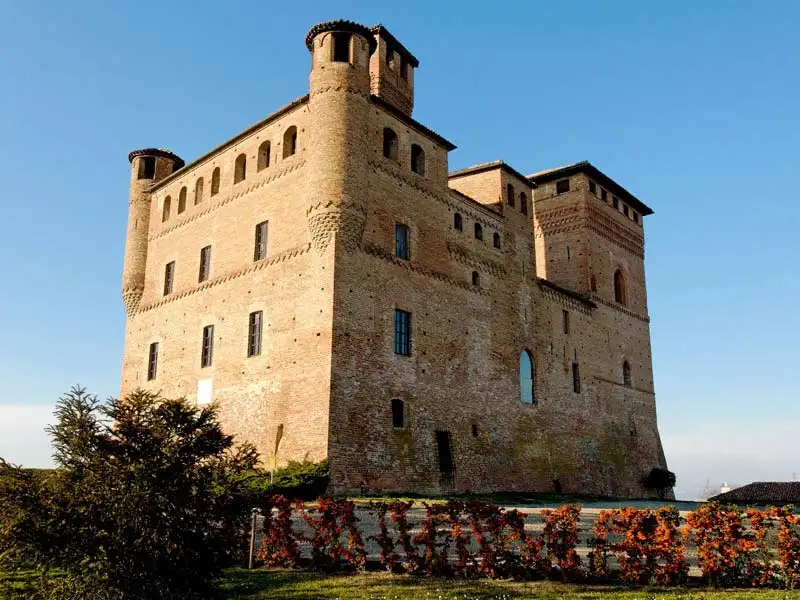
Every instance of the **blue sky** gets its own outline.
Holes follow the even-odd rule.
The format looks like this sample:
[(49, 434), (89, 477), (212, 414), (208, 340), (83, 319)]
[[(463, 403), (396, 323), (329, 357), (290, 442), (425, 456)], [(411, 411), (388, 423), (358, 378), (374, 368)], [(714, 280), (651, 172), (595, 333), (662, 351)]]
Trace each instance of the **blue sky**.
[(309, 58), (302, 39), (312, 24), (335, 17), (385, 25), (418, 57), (415, 117), (460, 146), (450, 157), (451, 169), (500, 158), (526, 173), (587, 158), (655, 209), (646, 221), (648, 289), (659, 422), (669, 465), (678, 474), (678, 495), (691, 498), (707, 478), (713, 483), (793, 478), (800, 447), (800, 405), (795, 380), (800, 360), (797, 264), (800, 211), (796, 189), (800, 163), (800, 35), (800, 3), (790, 1), (562, 2), (433, 2), (238, 3), (0, 0), (0, 174), (2, 178), (0, 233), (0, 377), (0, 456), (32, 466), (48, 464), (49, 450), (42, 428), (50, 420), (54, 399), (78, 381), (103, 397), (118, 393), (125, 313), (119, 296), (127, 210), (128, 150), (149, 146), (168, 147), (189, 161), (307, 90)]

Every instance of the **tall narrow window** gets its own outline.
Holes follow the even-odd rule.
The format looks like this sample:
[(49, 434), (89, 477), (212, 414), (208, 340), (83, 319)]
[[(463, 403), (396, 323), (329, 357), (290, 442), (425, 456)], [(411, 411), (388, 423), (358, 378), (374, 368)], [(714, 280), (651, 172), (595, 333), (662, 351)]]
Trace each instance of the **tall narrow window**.
[(256, 225), (255, 230), (255, 237), (254, 260), (257, 261), (266, 258), (267, 254), (268, 223), (267, 220)]
[(615, 301), (623, 306), (627, 306), (627, 294), (625, 276), (621, 270), (617, 270), (614, 274), (614, 287)]
[(350, 62), (350, 50), (351, 34), (344, 32), (335, 32), (332, 34), (333, 38), (332, 60), (335, 62), (343, 62), (347, 63)]
[(405, 57), (401, 56), (400, 61), (400, 74), (402, 79), (407, 80), (408, 78), (408, 62)]
[(629, 216), (630, 212), (630, 210), (627, 204), (623, 204), (623, 213), (625, 216)]
[(570, 313), (566, 310), (562, 310), (563, 328), (563, 333), (568, 335), (570, 332)]
[(592, 292), (597, 292), (597, 283), (596, 278), (593, 274), (590, 279), (590, 288)]
[(261, 311), (251, 312), (249, 316), (248, 341), (248, 347), (247, 356), (250, 357), (261, 354), (262, 336), (263, 312)]
[(197, 205), (202, 202), (203, 198), (204, 184), (203, 178), (198, 178), (197, 182), (196, 180), (194, 199), (194, 204)]
[(246, 178), (246, 156), (243, 152), (243, 154), (238, 155), (235, 161), (234, 178), (234, 183), (238, 183), (242, 181)]
[(534, 363), (532, 354), (526, 350), (522, 350), (520, 357), (520, 399), (523, 404), (535, 404), (534, 383)]
[(137, 177), (137, 179), (153, 179), (155, 175), (155, 167), (156, 165), (154, 157), (142, 157), (140, 159)]
[(573, 389), (575, 393), (581, 393), (581, 384), (579, 366), (578, 362), (573, 362), (572, 365), (573, 385)]
[(422, 176), (425, 176), (425, 154), (422, 148), (416, 144), (412, 144), (411, 149), (411, 167), (412, 171)]
[(515, 207), (515, 192), (514, 188), (512, 184), (507, 184), (506, 188), (507, 204), (511, 207)]
[(394, 335), (394, 350), (396, 354), (407, 356), (411, 355), (411, 313), (397, 309), (395, 312)]
[(187, 193), (187, 189), (184, 185), (181, 189), (179, 193), (178, 208), (177, 212), (180, 214), (184, 212), (186, 207)]
[(212, 366), (213, 358), (214, 325), (208, 325), (203, 328), (201, 356), (201, 368)]
[(170, 217), (171, 203), (171, 197), (167, 196), (164, 201), (162, 211), (162, 222), (166, 222)]
[(396, 224), (395, 229), (395, 237), (396, 247), (395, 256), (402, 259), (409, 260), (409, 231), (408, 226), (401, 224)]
[(455, 467), (452, 452), (451, 436), (449, 431), (437, 430), (435, 433), (436, 439), (438, 459), (440, 475), (440, 483), (443, 485), (452, 485), (454, 480), (454, 475)]
[(616, 196), (612, 196), (612, 204), (613, 208), (618, 210), (619, 208), (619, 200)]
[(147, 380), (149, 381), (153, 380), (157, 377), (158, 361), (158, 348), (159, 344), (156, 342), (150, 344), (149, 351), (148, 363)]
[(394, 51), (390, 48), (387, 47), (385, 55), (385, 63), (390, 69), (394, 69), (394, 64), (393, 59)]
[(212, 173), (211, 186), (211, 197), (219, 193), (220, 185), (220, 167), (216, 167)]
[(163, 293), (165, 296), (173, 292), (175, 262), (173, 261), (167, 263), (165, 268), (164, 283), (164, 288)]
[(404, 428), (404, 403), (402, 399), (394, 398), (391, 400), (392, 420), (392, 424), (393, 428)]
[(607, 202), (607, 191), (603, 189), (601, 189), (601, 199), (603, 202)]
[(570, 191), (570, 179), (564, 179), (556, 182), (556, 194), (561, 194), (566, 193)]
[(623, 362), (623, 369), (622, 367), (623, 375), (623, 384), (627, 387), (632, 387), (631, 378), (631, 368), (629, 363), (627, 360)]
[(477, 271), (473, 271), (471, 276), (472, 280), (472, 285), (478, 287), (476, 286), (480, 286), (480, 276), (478, 272)]
[(459, 213), (455, 213), (454, 216), (454, 229), (458, 231), (462, 231), (463, 229), (463, 222), (462, 215)]
[(474, 228), (474, 235), (475, 239), (482, 240), (483, 238), (482, 226), (478, 223), (475, 223)]
[(271, 143), (267, 140), (260, 145), (258, 149), (257, 170), (260, 171), (270, 166), (270, 159)]
[(211, 252), (211, 246), (207, 246), (201, 249), (198, 282), (203, 282), (209, 279), (210, 274)]
[(589, 180), (589, 189), (590, 193), (595, 194), (596, 194), (596, 185), (594, 181)]
[(390, 128), (384, 128), (383, 133), (383, 156), (394, 160), (398, 160), (398, 141), (397, 134)]
[(501, 248), (501, 238), (499, 233), (494, 231), (493, 236), (493, 247), (499, 249)]
[(521, 213), (527, 215), (528, 213), (528, 200), (527, 196), (523, 191), (520, 195), (520, 209)]
[(297, 149), (297, 130), (296, 126), (290, 126), (285, 132), (283, 138), (283, 159), (287, 158), (295, 154)]
[(638, 224), (639, 222), (639, 218), (640, 218), (638, 213), (634, 211), (633, 214), (633, 218), (634, 222)]

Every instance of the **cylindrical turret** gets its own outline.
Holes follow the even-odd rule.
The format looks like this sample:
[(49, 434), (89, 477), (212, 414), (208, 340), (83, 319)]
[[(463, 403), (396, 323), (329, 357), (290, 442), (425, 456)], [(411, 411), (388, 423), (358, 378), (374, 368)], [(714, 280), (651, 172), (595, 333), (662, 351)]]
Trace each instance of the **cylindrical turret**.
[(137, 307), (144, 291), (150, 211), (151, 186), (185, 165), (183, 160), (169, 151), (151, 148), (132, 151), (128, 157), (132, 167), (129, 197), (129, 212), (123, 272), (122, 293), (123, 302), (129, 315), (133, 313)]
[(335, 234), (338, 241), (345, 250), (352, 250), (360, 245), (366, 219), (367, 194), (365, 186), (369, 138), (368, 131), (370, 83), (369, 60), (377, 45), (373, 35), (367, 27), (347, 21), (333, 21), (313, 26), (306, 36), (306, 44), (312, 55), (309, 108), (311, 136), (308, 157), (308, 169), (311, 194), (307, 217), (315, 248), (321, 252), (325, 250)]

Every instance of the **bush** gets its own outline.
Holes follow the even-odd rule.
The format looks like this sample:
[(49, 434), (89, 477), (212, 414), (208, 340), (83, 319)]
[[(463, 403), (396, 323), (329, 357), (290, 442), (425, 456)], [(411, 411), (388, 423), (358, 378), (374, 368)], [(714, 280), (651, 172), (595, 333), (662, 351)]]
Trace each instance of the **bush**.
[(643, 487), (649, 490), (656, 490), (660, 499), (664, 499), (667, 491), (675, 486), (676, 482), (676, 477), (674, 473), (664, 468), (653, 468), (647, 475), (642, 478), (642, 483)]
[(252, 505), (258, 505), (265, 496), (280, 495), (290, 499), (312, 500), (324, 495), (328, 485), (329, 477), (329, 470), (328, 459), (319, 462), (301, 461), (290, 461), (286, 466), (276, 470), (273, 478), (268, 470), (255, 470), (243, 476), (243, 483), (252, 500)]

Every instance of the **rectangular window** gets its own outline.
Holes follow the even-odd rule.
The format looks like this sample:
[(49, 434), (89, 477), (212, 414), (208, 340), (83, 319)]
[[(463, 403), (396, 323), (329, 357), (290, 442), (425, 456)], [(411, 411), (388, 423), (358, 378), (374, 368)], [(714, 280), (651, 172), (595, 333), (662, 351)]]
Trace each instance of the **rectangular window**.
[(623, 204), (623, 212), (625, 216), (629, 216), (629, 208), (627, 204)]
[(556, 194), (561, 194), (566, 193), (570, 191), (570, 180), (568, 179), (557, 181), (556, 186)]
[(590, 180), (589, 183), (589, 189), (590, 193), (596, 194), (596, 186), (595, 182)]
[(395, 231), (396, 253), (395, 255), (399, 258), (407, 260), (409, 259), (409, 233), (408, 226), (401, 224), (396, 224)]
[(203, 328), (201, 358), (201, 367), (203, 368), (211, 366), (213, 361), (214, 325), (208, 325)]
[(455, 466), (452, 453), (451, 435), (449, 431), (437, 430), (435, 433), (436, 439), (438, 459), (440, 474), (440, 480), (442, 484), (453, 484)]
[(639, 215), (638, 213), (634, 211), (633, 214), (633, 218), (634, 222), (639, 223)]
[(147, 380), (149, 381), (153, 380), (157, 377), (158, 359), (158, 342), (150, 343), (149, 352), (148, 363)]
[(581, 385), (579, 367), (578, 363), (574, 362), (572, 364), (573, 386), (574, 393), (581, 393)]
[(607, 202), (607, 191), (603, 189), (601, 189), (601, 199), (603, 202)]
[(395, 398), (391, 400), (392, 418), (392, 422), (393, 428), (404, 428), (404, 403), (402, 399)]
[(351, 34), (344, 32), (333, 32), (333, 62), (350, 62), (350, 48)]
[(396, 354), (408, 356), (411, 354), (411, 313), (401, 310), (395, 310), (394, 337), (394, 350)]
[(407, 80), (408, 78), (408, 63), (406, 58), (402, 56), (401, 57), (400, 70), (400, 74), (402, 79)]
[(268, 221), (264, 221), (256, 225), (255, 230), (255, 238), (254, 261), (258, 261), (267, 257), (267, 245)]
[(251, 312), (249, 316), (248, 343), (247, 357), (259, 355), (261, 354), (262, 336), (263, 312), (261, 311)]
[(569, 334), (570, 332), (570, 315), (568, 311), (563, 309), (562, 314), (563, 312), (563, 333), (565, 334)]
[(211, 246), (207, 246), (201, 249), (200, 257), (200, 261), (198, 282), (203, 282), (209, 279), (210, 272), (211, 250)]
[(174, 274), (175, 262), (173, 261), (167, 264), (165, 268), (164, 284), (164, 288), (163, 293), (165, 296), (173, 292)]
[(617, 209), (618, 211), (619, 207), (619, 199), (615, 196), (613, 196), (612, 203), (613, 208)]

